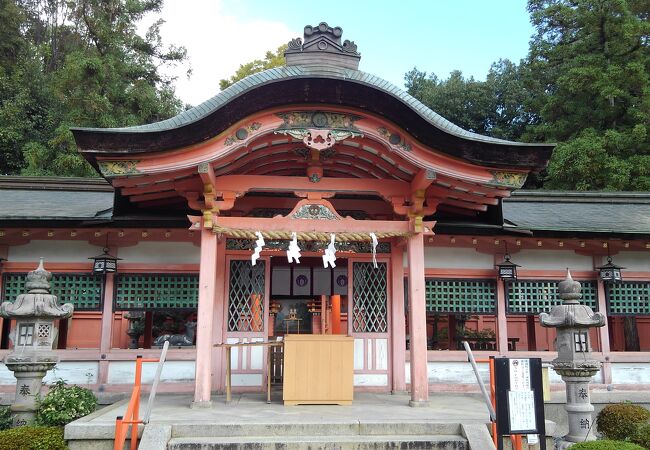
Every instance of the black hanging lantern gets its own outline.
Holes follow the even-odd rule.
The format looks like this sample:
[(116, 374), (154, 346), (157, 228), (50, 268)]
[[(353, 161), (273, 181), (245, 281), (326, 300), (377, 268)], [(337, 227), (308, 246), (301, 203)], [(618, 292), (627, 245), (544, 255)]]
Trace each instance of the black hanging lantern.
[(618, 266), (612, 262), (612, 259), (609, 255), (607, 258), (607, 264), (595, 268), (599, 271), (600, 278), (605, 282), (621, 282), (622, 280), (621, 269), (625, 269), (625, 267)]
[(93, 268), (92, 270), (93, 274), (100, 274), (113, 273), (117, 271), (117, 261), (122, 259), (117, 257), (113, 256), (108, 253), (108, 248), (105, 247), (102, 254), (94, 257), (88, 258), (93, 260)]
[(517, 277), (517, 267), (521, 267), (517, 264), (511, 262), (511, 258), (508, 252), (507, 247), (507, 243), (505, 243), (505, 252), (504, 259), (501, 263), (497, 264), (499, 277), (505, 282), (510, 281), (516, 281)]
[(0, 269), (1, 271), (4, 261), (8, 261), (4, 258), (0, 257)]

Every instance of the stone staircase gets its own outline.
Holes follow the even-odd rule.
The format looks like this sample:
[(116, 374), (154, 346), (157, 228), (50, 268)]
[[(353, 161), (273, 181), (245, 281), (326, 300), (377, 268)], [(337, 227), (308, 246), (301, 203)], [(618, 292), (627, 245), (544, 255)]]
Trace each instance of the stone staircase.
[[(388, 422), (363, 422), (359, 421), (335, 423), (267, 424), (249, 424), (245, 426), (224, 424), (213, 425), (197, 424), (175, 424), (171, 426), (171, 438), (167, 443), (167, 450), (264, 450), (271, 449), (294, 450), (313, 449), (336, 450), (422, 449), (467, 450), (481, 449), (487, 447), (470, 447), (467, 437), (463, 437), (463, 427), (458, 423), (398, 421)], [(154, 450), (157, 446), (150, 445), (146, 428), (140, 445), (140, 450)], [(160, 431), (152, 430), (152, 434), (160, 435)]]

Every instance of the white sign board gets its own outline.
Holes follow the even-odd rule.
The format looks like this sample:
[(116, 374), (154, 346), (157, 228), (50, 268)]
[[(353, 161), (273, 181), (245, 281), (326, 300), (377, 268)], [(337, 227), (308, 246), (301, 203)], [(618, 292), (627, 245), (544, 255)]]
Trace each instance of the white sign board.
[(509, 362), (510, 386), (510, 391), (531, 391), (530, 368), (530, 363), (529, 359), (510, 359)]
[(528, 431), (536, 429), (535, 410), (534, 391), (530, 390), (526, 391), (508, 391), (509, 417), (510, 425), (510, 429), (512, 433)]

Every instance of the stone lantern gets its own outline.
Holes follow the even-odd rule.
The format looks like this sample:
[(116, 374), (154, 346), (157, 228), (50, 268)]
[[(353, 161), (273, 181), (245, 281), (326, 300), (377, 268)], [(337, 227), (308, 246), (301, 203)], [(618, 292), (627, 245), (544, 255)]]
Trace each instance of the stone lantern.
[(566, 394), (567, 402), (565, 408), (568, 414), (569, 433), (555, 447), (560, 450), (565, 449), (575, 443), (587, 440), (596, 440), (592, 432), (593, 422), (592, 414), (595, 408), (590, 404), (589, 385), (592, 378), (600, 369), (600, 362), (592, 358), (589, 332), (589, 328), (605, 326), (605, 315), (599, 312), (594, 313), (589, 307), (578, 302), (582, 297), (580, 283), (573, 280), (568, 269), (566, 280), (559, 283), (559, 297), (563, 300), (562, 304), (552, 308), (550, 314), (542, 313), (539, 315), (541, 326), (557, 328), (556, 349), (559, 355), (552, 363), (553, 369), (561, 376), (566, 385)]
[(54, 320), (72, 317), (73, 304), (58, 305), (56, 296), (50, 293), (51, 272), (44, 270), (42, 257), (38, 268), (26, 276), (26, 294), (20, 294), (13, 303), (5, 302), (0, 305), (0, 317), (16, 320), (15, 329), (12, 336), (13, 350), (5, 359), (4, 363), (14, 374), (17, 380), (15, 400), (11, 408), (14, 413), (14, 426), (31, 424), (34, 420), (36, 409), (36, 400), (41, 390), (43, 378), (48, 370), (54, 368), (58, 360), (53, 348), (58, 331)]

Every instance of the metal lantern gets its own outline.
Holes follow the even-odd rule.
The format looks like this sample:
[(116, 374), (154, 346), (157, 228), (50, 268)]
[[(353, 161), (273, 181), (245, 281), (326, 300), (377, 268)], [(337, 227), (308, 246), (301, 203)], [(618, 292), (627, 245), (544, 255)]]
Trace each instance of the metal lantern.
[(108, 253), (108, 248), (105, 247), (102, 254), (94, 257), (88, 258), (94, 260), (92, 272), (95, 274), (100, 274), (113, 273), (117, 271), (117, 261), (122, 259), (117, 257), (113, 256)]
[(0, 269), (1, 271), (4, 261), (8, 261), (4, 258), (0, 257)]
[(497, 263), (498, 270), (498, 274), (501, 279), (505, 281), (515, 281), (517, 278), (517, 267), (521, 267), (517, 264), (510, 261), (510, 256), (507, 252), (504, 256), (504, 261), (498, 264)]
[(605, 282), (622, 282), (621, 269), (626, 269), (613, 263), (612, 264), (612, 259), (609, 255), (607, 259), (607, 264), (595, 268), (599, 270), (600, 278)]

